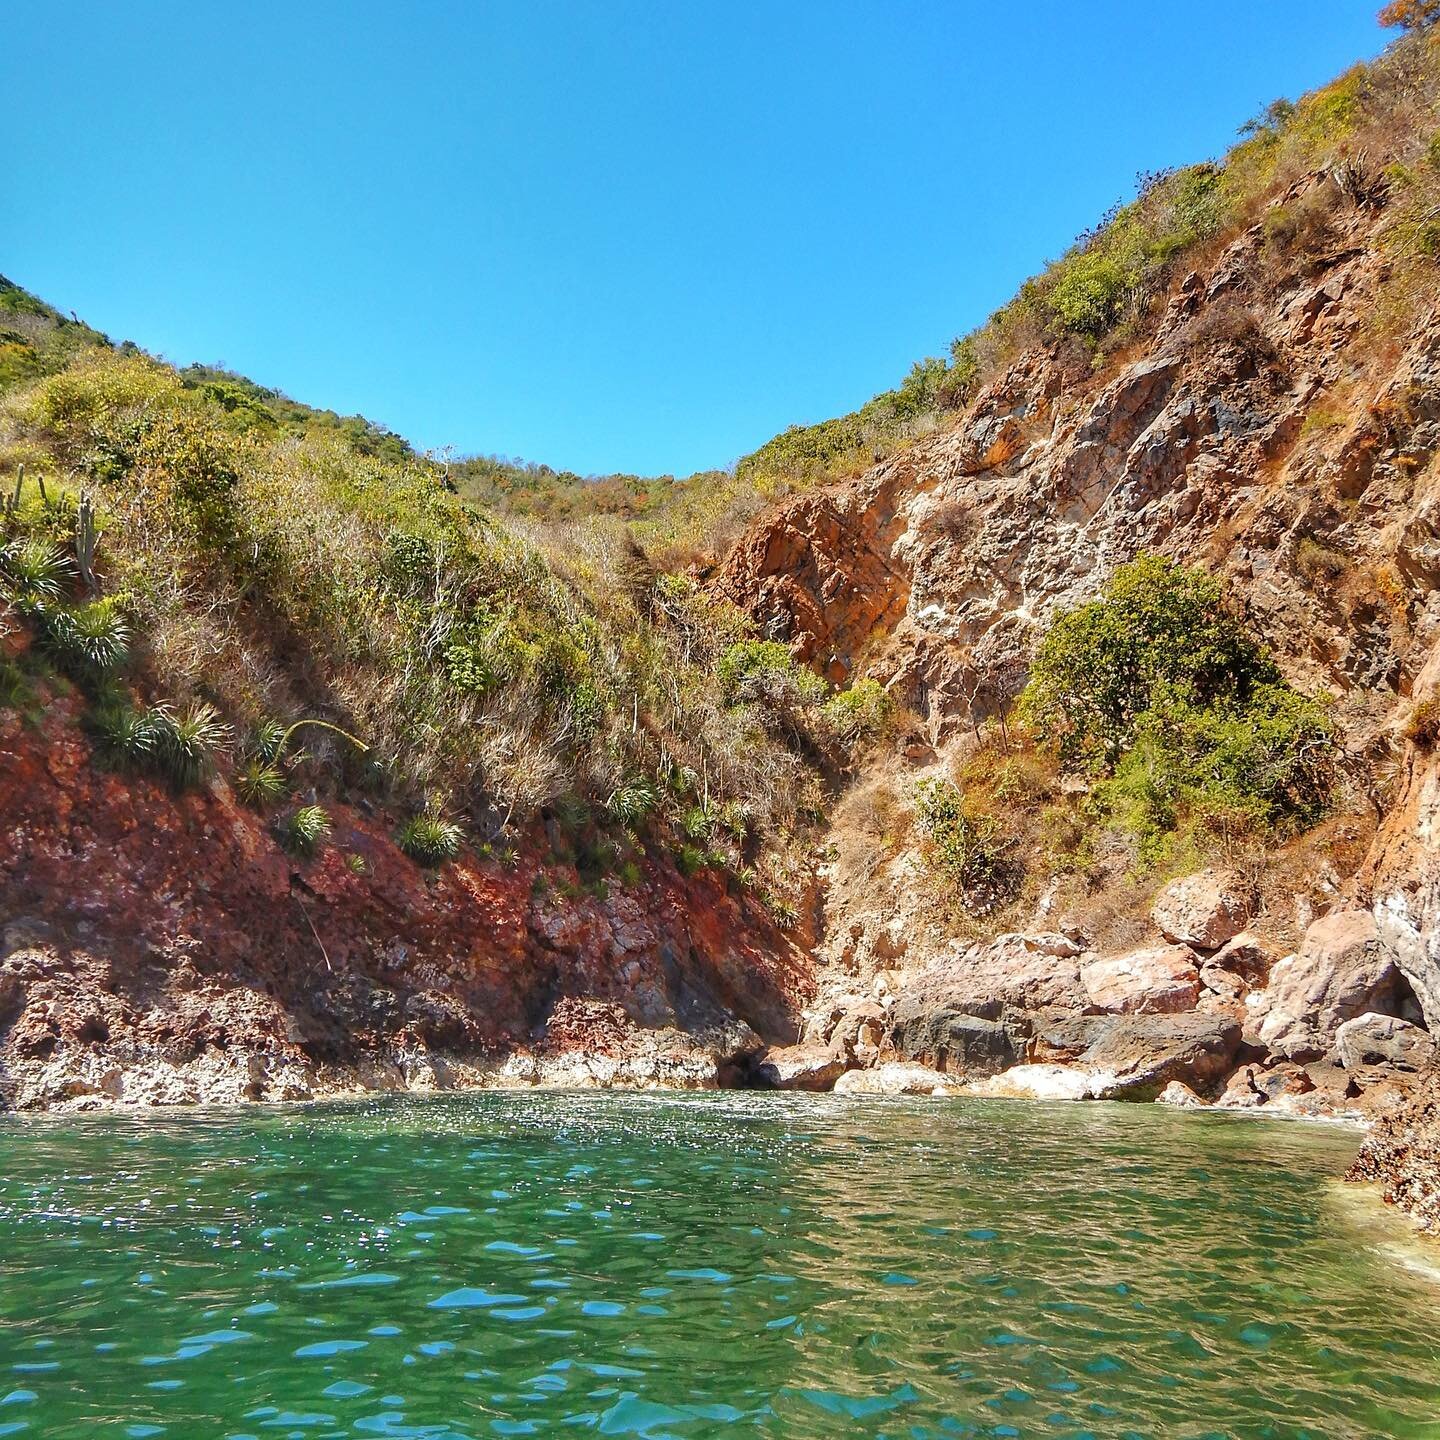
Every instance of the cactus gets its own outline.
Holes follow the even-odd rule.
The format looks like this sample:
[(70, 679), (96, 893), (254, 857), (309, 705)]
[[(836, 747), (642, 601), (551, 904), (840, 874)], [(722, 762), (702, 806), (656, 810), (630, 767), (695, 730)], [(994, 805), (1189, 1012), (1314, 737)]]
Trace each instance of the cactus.
[(99, 586), (94, 569), (94, 558), (100, 535), (96, 522), (95, 505), (88, 495), (82, 495), (79, 501), (76, 514), (75, 547), (78, 568), (83, 581), (92, 593), (98, 593)]
[(16, 480), (13, 494), (4, 500), (4, 512), (7, 517), (13, 517), (18, 511), (23, 489), (25, 474), (25, 468), (23, 463), (18, 466)]

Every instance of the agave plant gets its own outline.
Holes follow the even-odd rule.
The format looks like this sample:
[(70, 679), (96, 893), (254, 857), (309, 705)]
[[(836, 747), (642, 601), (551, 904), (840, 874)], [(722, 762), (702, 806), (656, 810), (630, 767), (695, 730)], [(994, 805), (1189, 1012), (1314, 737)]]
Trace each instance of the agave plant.
[(283, 751), (289, 733), (279, 720), (272, 718), (265, 718), (257, 727), (254, 733), (251, 746), (251, 753), (263, 763), (278, 764), (283, 757)]
[(15, 541), (0, 547), (0, 576), (15, 598), (22, 601), (41, 602), (57, 600), (75, 577), (76, 567), (73, 561), (59, 546), (39, 540)]
[(45, 609), (40, 614), (40, 638), (42, 645), (63, 669), (78, 677), (91, 680), (100, 679), (120, 669), (128, 659), (130, 650), (130, 629), (128, 621), (111, 599), (75, 606)]
[(156, 711), (138, 709), (123, 697), (113, 696), (104, 699), (91, 714), (88, 724), (102, 758), (111, 764), (124, 769), (142, 769), (153, 762), (158, 738)]
[(415, 816), (400, 826), (395, 837), (398, 847), (407, 855), (422, 865), (437, 866), (456, 857), (459, 853), (464, 840), (464, 833), (460, 825), (431, 814)]
[(217, 752), (229, 742), (230, 730), (214, 707), (207, 703), (197, 702), (178, 715), (167, 707), (158, 707), (154, 713), (157, 732), (156, 745), (156, 760), (177, 789), (184, 790), (197, 785), (213, 771)]
[(622, 825), (633, 827), (639, 824), (651, 813), (658, 801), (658, 797), (654, 789), (648, 782), (641, 780), (624, 784), (614, 790), (606, 803), (606, 810), (611, 819)]
[(712, 812), (702, 806), (698, 805), (687, 808), (681, 818), (680, 828), (687, 839), (698, 842), (708, 841), (714, 832), (715, 820)]
[(313, 856), (323, 842), (333, 832), (333, 825), (327, 812), (321, 806), (312, 804), (300, 807), (283, 820), (277, 828), (277, 833), (283, 846), (293, 854), (305, 857)]
[(234, 789), (244, 803), (262, 811), (283, 800), (288, 793), (288, 783), (284, 773), (278, 766), (258, 756), (252, 756), (244, 761), (235, 772)]

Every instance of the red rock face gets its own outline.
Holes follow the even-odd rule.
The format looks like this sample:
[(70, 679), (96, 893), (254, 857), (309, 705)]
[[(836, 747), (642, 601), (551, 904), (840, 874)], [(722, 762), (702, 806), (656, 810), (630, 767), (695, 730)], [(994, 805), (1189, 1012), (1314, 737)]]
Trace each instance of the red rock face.
[[(510, 866), (468, 858), (425, 872), (395, 849), (386, 820), (327, 803), (335, 827), (332, 842), (312, 861), (297, 861), (280, 849), (263, 818), (237, 805), (224, 782), (181, 797), (149, 778), (107, 772), (94, 762), (75, 699), (55, 699), (38, 726), (11, 712), (0, 714), (0, 1031), (0, 1092), (20, 1103), (53, 1103), (36, 1069), (67, 1059), (59, 1084), (110, 1093), (118, 1083), (106, 1067), (191, 1066), (207, 1058), (227, 1075), (257, 1057), (256, 1093), (275, 1093), (270, 1067), (354, 1067), (429, 1053), (474, 1062), (531, 1043), (564, 996), (613, 1000), (635, 1026), (701, 1033), (739, 1022), (780, 1043), (794, 1036), (793, 1015), (811, 991), (806, 957), (780, 934), (759, 907), (729, 893), (723, 877), (706, 871), (688, 879), (653, 862), (641, 885), (600, 900), (584, 894), (562, 902), (537, 881), (542, 861), (532, 845)], [(552, 885), (577, 878), (562, 867), (550, 873)], [(86, 1079), (66, 1078), (83, 1059)]]
[(903, 617), (909, 595), (909, 576), (889, 559), (888, 553), (899, 534), (894, 498), (901, 489), (902, 466), (876, 473), (872, 484), (799, 497), (782, 507), (769, 523), (751, 532), (731, 553), (714, 582), (715, 590), (763, 619), (769, 637), (791, 642), (798, 659), (811, 663), (836, 684), (850, 680), (855, 658), (875, 631), (887, 632)]

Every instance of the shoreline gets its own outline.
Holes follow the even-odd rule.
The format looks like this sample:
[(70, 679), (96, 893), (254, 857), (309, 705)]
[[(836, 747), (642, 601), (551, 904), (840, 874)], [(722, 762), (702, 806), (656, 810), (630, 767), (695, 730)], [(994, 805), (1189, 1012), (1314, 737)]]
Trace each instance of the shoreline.
[[(517, 1050), (501, 1059), (484, 1061), (418, 1053), (380, 1059), (352, 1069), (348, 1081), (335, 1072), (345, 1067), (318, 1067), (304, 1091), (250, 1095), (206, 1093), (155, 1098), (155, 1072), (142, 1066), (106, 1066), (107, 1071), (121, 1070), (130, 1080), (147, 1079), (153, 1083), (134, 1098), (107, 1090), (83, 1088), (41, 1104), (0, 1105), (0, 1119), (94, 1115), (159, 1116), (180, 1112), (265, 1110), (386, 1098), (425, 1098), (471, 1094), (534, 1093), (713, 1094), (784, 1095), (858, 1102), (906, 1100), (1004, 1101), (1059, 1108), (1110, 1105), (1142, 1108), (1156, 1104), (1181, 1113), (1306, 1123), (1346, 1129), (1362, 1136), (1372, 1132), (1376, 1119), (1356, 1112), (1308, 1113), (1276, 1103), (1246, 1107), (1213, 1103), (1173, 1104), (1158, 1098), (1069, 1098), (996, 1087), (988, 1079), (965, 1082), (934, 1071), (942, 1086), (932, 1089), (816, 1089), (759, 1083), (717, 1083), (712, 1077), (697, 1075), (692, 1056), (647, 1057), (642, 1066), (598, 1052), (568, 1051), (555, 1056)], [(883, 1065), (845, 1072), (862, 1075), (884, 1069)], [(680, 1074), (662, 1075), (651, 1069), (673, 1068)], [(173, 1083), (180, 1067), (161, 1080)]]

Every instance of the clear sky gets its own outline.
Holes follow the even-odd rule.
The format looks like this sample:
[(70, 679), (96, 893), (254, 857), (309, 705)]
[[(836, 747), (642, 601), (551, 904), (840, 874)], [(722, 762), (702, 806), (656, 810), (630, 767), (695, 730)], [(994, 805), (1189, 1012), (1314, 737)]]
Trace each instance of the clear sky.
[(369, 415), (424, 446), (519, 455), (580, 471), (684, 472), (730, 462), (785, 426), (850, 410), (981, 319), (1148, 170), (1217, 155), (1262, 104), (1316, 85), (1384, 44), (1372, 0), (1005, 0), (285, 0), (6, 0), (0, 34), (5, 167), (0, 179), (0, 272), (105, 330), (178, 361), (220, 362), (310, 403)]

